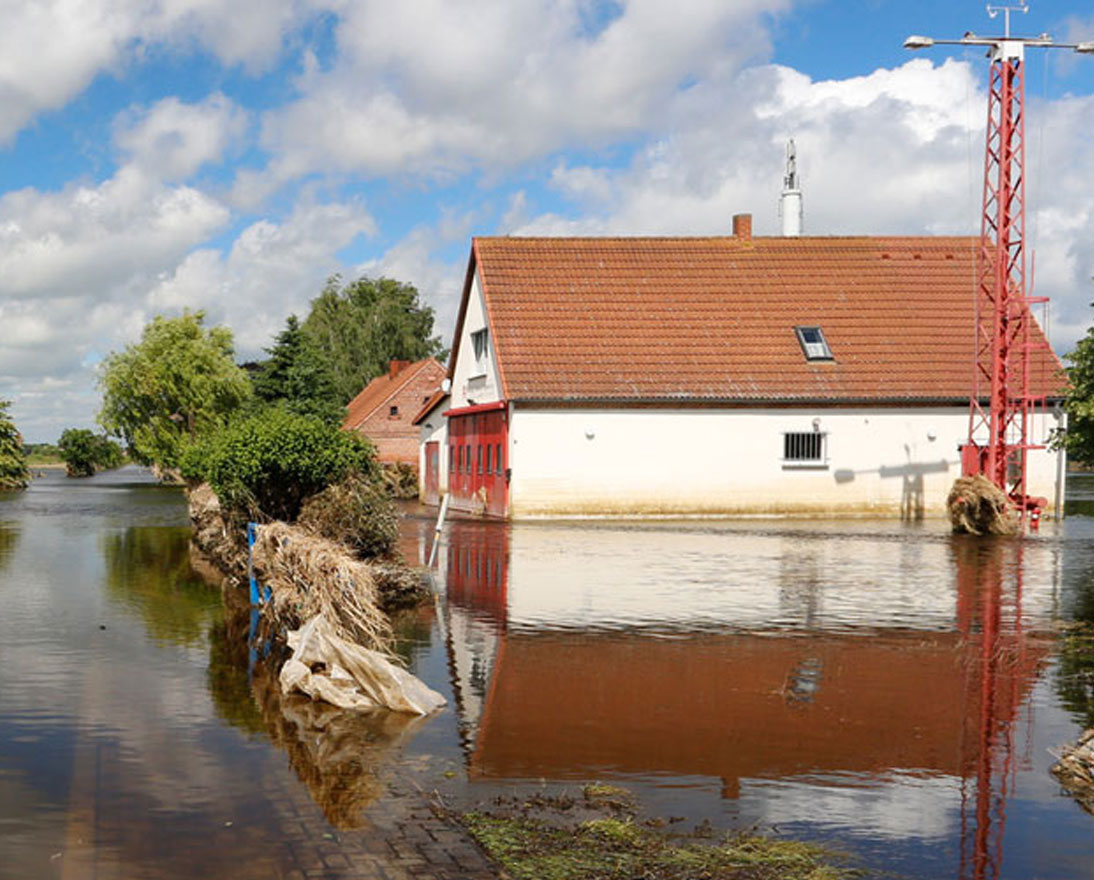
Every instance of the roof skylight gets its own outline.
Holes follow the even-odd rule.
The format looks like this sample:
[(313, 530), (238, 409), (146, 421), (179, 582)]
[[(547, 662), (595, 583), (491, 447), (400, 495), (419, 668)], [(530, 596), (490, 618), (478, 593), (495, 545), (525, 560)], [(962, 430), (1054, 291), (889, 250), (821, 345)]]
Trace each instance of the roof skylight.
[(822, 329), (818, 326), (795, 326), (794, 330), (807, 360), (833, 360), (834, 356), (824, 336)]

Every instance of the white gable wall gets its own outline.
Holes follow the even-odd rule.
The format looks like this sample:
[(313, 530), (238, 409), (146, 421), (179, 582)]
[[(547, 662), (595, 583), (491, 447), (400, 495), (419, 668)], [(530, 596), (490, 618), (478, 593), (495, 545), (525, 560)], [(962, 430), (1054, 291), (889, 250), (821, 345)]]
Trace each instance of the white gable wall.
[[(532, 409), (517, 405), (510, 409), (510, 510), (512, 516), (559, 515), (785, 514), (837, 512), (918, 515), (943, 514), (950, 487), (961, 471), (958, 447), (968, 436), (968, 410), (964, 407), (925, 409), (573, 409)], [(782, 462), (784, 432), (812, 432), (814, 419), (827, 438), (827, 465), (799, 466)], [(1048, 498), (1050, 513), (1056, 494), (1057, 452), (1030, 452), (1028, 492)], [(1050, 414), (1035, 417), (1033, 439), (1042, 442), (1057, 422)]]
[[(478, 273), (474, 274), (459, 343), (458, 357), (452, 379), (451, 408), (458, 409), (474, 404), (490, 403), (500, 400), (500, 388), (493, 336), (487, 325), (486, 313)], [(477, 362), (471, 334), (484, 328), (488, 330), (488, 345), (485, 358)]]

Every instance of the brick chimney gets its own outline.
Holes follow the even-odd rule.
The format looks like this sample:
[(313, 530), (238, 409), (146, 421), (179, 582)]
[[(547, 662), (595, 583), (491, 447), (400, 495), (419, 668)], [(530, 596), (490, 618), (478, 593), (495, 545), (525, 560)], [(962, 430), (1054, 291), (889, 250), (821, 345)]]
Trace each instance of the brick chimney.
[(733, 236), (745, 240), (751, 239), (752, 235), (752, 219), (751, 214), (746, 213), (733, 215), (732, 226)]
[(411, 361), (401, 360), (391, 360), (389, 363), (389, 378), (393, 379), (404, 369), (410, 365)]

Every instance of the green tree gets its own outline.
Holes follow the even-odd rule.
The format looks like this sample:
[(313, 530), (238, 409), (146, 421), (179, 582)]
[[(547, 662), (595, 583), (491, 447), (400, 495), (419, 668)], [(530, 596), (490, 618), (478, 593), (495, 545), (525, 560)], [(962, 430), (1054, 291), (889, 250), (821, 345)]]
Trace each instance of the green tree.
[(22, 438), (7, 411), (11, 401), (0, 400), (0, 489), (24, 489), (30, 479), (26, 463), (26, 457), (22, 443)]
[(167, 469), (177, 468), (184, 446), (221, 426), (253, 394), (247, 374), (233, 362), (233, 335), (227, 327), (204, 328), (204, 313), (199, 311), (172, 318), (157, 316), (144, 328), (140, 342), (106, 358), (99, 378), (104, 400), (98, 420), (108, 433), (124, 438), (131, 456), (141, 464), (154, 464)]
[(1064, 357), (1069, 362), (1068, 375), (1070, 386), (1064, 406), (1068, 416), (1068, 430), (1056, 441), (1063, 445), (1072, 460), (1085, 464), (1094, 464), (1094, 327), (1091, 327), (1077, 344), (1075, 350)]
[(97, 435), (87, 429), (70, 429), (65, 430), (60, 437), (58, 446), (69, 477), (90, 477), (100, 470), (118, 468), (123, 462), (123, 454), (119, 445), (103, 435)]
[(373, 378), (386, 372), (390, 360), (418, 360), (432, 356), (444, 356), (439, 337), (433, 336), (434, 314), (432, 308), (420, 304), (418, 291), (411, 285), (387, 278), (374, 279), (362, 278), (344, 285), (340, 277), (334, 276), (328, 282), (322, 293), (311, 302), (311, 310), (303, 325), (304, 331), (329, 355), (341, 403), (348, 402)]
[(275, 344), (266, 350), (270, 357), (260, 364), (253, 381), (256, 397), (268, 403), (281, 403), (287, 410), (301, 415), (317, 417), (330, 424), (340, 424), (345, 414), (345, 409), (336, 385), (330, 359), (314, 340), (303, 332), (296, 315), (290, 315), (286, 322), (286, 328), (276, 337)]

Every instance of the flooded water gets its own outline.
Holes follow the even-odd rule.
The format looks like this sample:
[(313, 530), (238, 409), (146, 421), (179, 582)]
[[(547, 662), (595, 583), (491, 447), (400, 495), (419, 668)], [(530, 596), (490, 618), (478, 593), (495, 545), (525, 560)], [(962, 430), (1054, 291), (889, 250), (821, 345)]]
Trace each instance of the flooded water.
[[(383, 771), (451, 767), (449, 785), (474, 798), (516, 786), (566, 787), (597, 778), (627, 784), (658, 815), (827, 842), (850, 852), (866, 867), (914, 878), (1094, 878), (1094, 819), (1063, 794), (1048, 771), (1054, 750), (1094, 723), (1094, 665), (1065, 634), (1074, 622), (1094, 623), (1094, 477), (1072, 477), (1068, 519), (1025, 541), (955, 538), (942, 522), (842, 521), (695, 521), (653, 524), (452, 522), (440, 544), (436, 606), (405, 622), (402, 632), (411, 669), (451, 699), (448, 710), (420, 723), (388, 717), (331, 722), (298, 703), (282, 702), (261, 664), (249, 663), (245, 617), (225, 613), (220, 590), (191, 567), (182, 495), (129, 470), (79, 482), (52, 472), (26, 492), (0, 496), (0, 877), (288, 877), (300, 844), (311, 837), (336, 834), (384, 804)], [(433, 522), (412, 516), (404, 522), (403, 553), (413, 562), (427, 556)], [(326, 724), (326, 749), (311, 732)]]

